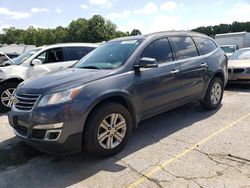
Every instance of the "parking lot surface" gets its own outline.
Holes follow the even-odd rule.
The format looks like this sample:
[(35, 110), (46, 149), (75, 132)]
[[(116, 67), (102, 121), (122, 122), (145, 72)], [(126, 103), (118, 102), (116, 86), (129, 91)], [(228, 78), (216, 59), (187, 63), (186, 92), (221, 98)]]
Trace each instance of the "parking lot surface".
[(0, 120), (0, 187), (91, 187), (113, 188), (122, 187), (218, 187), (250, 187), (250, 86), (237, 86), (233, 85), (228, 87), (225, 93), (222, 106), (217, 111), (206, 111), (201, 108), (199, 104), (188, 105), (165, 113), (140, 123), (139, 127), (132, 135), (127, 145), (123, 151), (113, 157), (102, 159), (95, 158), (83, 152), (78, 154), (63, 157), (50, 155), (39, 152), (24, 143), (15, 137), (9, 125), (5, 114), (1, 115)]

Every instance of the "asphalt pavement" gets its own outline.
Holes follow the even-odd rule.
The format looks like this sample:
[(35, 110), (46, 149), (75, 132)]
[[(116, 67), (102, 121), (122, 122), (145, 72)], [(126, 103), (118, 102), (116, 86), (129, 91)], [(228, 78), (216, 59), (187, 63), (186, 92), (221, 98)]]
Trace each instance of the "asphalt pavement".
[(243, 86), (231, 85), (226, 89), (222, 105), (218, 110), (212, 111), (206, 111), (201, 108), (199, 104), (190, 104), (141, 122), (138, 129), (133, 133), (127, 145), (124, 150), (115, 156), (103, 159), (95, 158), (84, 152), (73, 155), (61, 157), (42, 153), (28, 146), (16, 137), (8, 123), (6, 114), (0, 115), (0, 187), (17, 187), (21, 188), (38, 187), (87, 187), (92, 188), (147, 187), (217, 187), (215, 188), (224, 187), (250, 187), (250, 86)]

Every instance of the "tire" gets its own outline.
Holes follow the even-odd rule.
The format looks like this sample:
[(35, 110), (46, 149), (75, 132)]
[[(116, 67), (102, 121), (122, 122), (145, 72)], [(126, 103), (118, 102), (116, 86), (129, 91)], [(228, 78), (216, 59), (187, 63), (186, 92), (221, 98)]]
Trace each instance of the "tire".
[[(132, 120), (131, 116), (129, 112), (125, 107), (120, 104), (111, 102), (113, 103), (107, 103), (100, 106), (91, 113), (87, 121), (85, 126), (85, 130), (83, 134), (83, 145), (85, 145), (85, 148), (89, 153), (98, 157), (107, 157), (113, 155), (117, 153), (123, 149), (132, 131)], [(115, 123), (112, 124), (112, 117), (114, 117)], [(111, 124), (114, 125), (112, 129)], [(106, 121), (104, 124), (104, 119)], [(108, 144), (111, 143), (113, 144)]]
[(214, 78), (213, 78), (209, 85), (204, 99), (201, 103), (204, 109), (205, 108), (207, 110), (213, 110), (218, 108), (221, 104), (222, 98), (223, 100), (224, 87), (223, 83), (221, 79), (217, 77), (216, 77)]
[[(6, 83), (5, 83), (1, 85), (0, 86), (0, 111), (2, 112), (6, 112), (10, 111), (11, 107), (13, 103), (13, 94), (15, 90), (19, 84), (20, 83), (14, 82), (8, 82)], [(9, 98), (9, 103), (8, 101)]]

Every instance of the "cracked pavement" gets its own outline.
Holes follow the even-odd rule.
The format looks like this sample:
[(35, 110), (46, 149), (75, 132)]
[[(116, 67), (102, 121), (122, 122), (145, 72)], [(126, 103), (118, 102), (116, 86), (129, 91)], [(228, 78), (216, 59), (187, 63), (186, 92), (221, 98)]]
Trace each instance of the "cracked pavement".
[[(3, 113), (0, 117), (0, 187), (88, 187), (92, 188), (99, 187), (106, 188), (128, 187), (135, 182), (139, 181), (136, 187), (205, 187), (234, 187), (250, 187), (250, 116), (245, 118), (211, 138), (206, 140), (203, 144), (196, 146), (200, 141), (208, 137), (224, 127), (250, 112), (250, 87), (242, 86), (230, 86), (225, 93), (222, 107), (215, 111), (205, 111), (197, 104), (188, 105), (160, 115), (140, 123), (139, 127), (132, 135), (125, 149), (121, 152), (113, 157), (102, 159), (94, 158), (84, 152), (77, 154), (63, 157), (50, 155), (39, 152), (25, 144), (15, 137), (8, 123), (7, 118)], [(194, 145), (197, 147), (191, 150), (188, 149)], [(181, 157), (177, 157), (180, 153), (184, 153)]]

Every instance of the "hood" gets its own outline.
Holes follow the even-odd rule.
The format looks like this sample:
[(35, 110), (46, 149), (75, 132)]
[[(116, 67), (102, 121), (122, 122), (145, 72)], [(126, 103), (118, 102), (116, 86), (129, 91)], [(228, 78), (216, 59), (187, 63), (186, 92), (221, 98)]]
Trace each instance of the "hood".
[(18, 65), (8, 64), (0, 64), (0, 70), (5, 71), (13, 68), (14, 66), (15, 68), (18, 67)]
[(84, 84), (110, 75), (111, 71), (112, 70), (107, 70), (85, 69), (81, 69), (76, 68), (72, 69), (67, 69), (59, 72), (53, 73), (27, 80), (21, 84), (20, 85), (18, 89), (19, 92), (28, 93), (35, 93), (39, 94), (54, 92), (64, 90), (68, 88), (71, 88), (79, 86)]
[(230, 58), (231, 57), (233, 53), (226, 53), (227, 57)]
[(0, 67), (4, 67), (8, 66), (13, 65), (8, 59), (7, 61), (5, 61), (1, 63), (0, 62)]
[(249, 68), (250, 66), (250, 59), (246, 59), (244, 60), (229, 60), (228, 64), (228, 68)]

